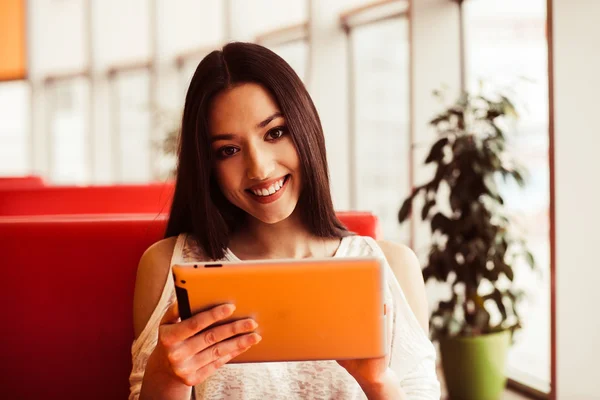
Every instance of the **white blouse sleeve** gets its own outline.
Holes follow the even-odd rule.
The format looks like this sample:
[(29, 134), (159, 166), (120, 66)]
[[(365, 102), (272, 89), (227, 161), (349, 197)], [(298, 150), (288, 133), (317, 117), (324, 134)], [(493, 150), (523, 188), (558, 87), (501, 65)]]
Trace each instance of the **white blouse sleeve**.
[(423, 400), (439, 400), (441, 396), (440, 385), (436, 371), (436, 350), (416, 318), (406, 299), (398, 281), (390, 267), (386, 265), (388, 288), (388, 297), (392, 304), (393, 320), (393, 328), (391, 348), (391, 367), (399, 378), (402, 387), (406, 394), (408, 399)]
[(436, 351), (427, 334), (420, 325), (407, 300), (401, 287), (382, 250), (374, 239), (366, 236), (366, 240), (371, 250), (371, 255), (381, 258), (385, 261), (387, 288), (386, 293), (386, 303), (392, 305), (392, 333), (390, 353), (391, 355), (390, 366), (400, 381), (400, 385), (410, 400), (439, 400), (441, 396), (441, 390), (436, 370)]

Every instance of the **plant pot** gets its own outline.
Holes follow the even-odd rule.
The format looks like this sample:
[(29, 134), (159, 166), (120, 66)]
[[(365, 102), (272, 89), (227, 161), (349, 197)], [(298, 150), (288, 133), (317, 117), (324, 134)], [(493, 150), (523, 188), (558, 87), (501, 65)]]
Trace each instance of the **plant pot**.
[(440, 348), (443, 370), (449, 398), (453, 400), (496, 400), (501, 398), (506, 384), (505, 363), (511, 337), (511, 331), (503, 331), (501, 332), (473, 337), (466, 337), (444, 338), (440, 339)]

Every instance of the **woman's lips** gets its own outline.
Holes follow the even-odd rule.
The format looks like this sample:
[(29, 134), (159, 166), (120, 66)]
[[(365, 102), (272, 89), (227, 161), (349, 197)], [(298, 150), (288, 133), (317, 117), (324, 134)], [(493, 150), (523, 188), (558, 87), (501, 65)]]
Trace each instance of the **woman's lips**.
[(289, 181), (291, 177), (290, 175), (286, 175), (282, 187), (278, 191), (270, 195), (264, 196), (259, 196), (255, 194), (249, 189), (246, 190), (249, 196), (254, 200), (262, 204), (268, 204), (273, 202), (279, 199), (283, 194), (287, 188)]

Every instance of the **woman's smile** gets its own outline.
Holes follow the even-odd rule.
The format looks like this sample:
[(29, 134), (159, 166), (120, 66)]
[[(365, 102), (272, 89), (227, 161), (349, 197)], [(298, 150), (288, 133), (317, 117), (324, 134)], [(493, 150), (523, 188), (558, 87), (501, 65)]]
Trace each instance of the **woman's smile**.
[(266, 204), (274, 202), (283, 196), (286, 188), (291, 177), (289, 174), (280, 178), (268, 181), (262, 184), (253, 186), (250, 188), (246, 189), (246, 193), (254, 200), (262, 204)]

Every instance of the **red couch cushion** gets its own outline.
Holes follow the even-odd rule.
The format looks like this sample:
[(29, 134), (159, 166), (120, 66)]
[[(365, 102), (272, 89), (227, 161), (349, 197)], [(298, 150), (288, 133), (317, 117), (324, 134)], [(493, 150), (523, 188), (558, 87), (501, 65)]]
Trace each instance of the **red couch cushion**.
[(0, 176), (0, 190), (9, 190), (29, 188), (37, 188), (45, 186), (44, 180), (39, 176), (29, 175), (31, 176)]
[[(0, 251), (2, 262), (3, 289), (0, 293), (0, 318), (4, 325), (0, 338), (2, 398), (101, 399), (126, 399), (129, 390), (128, 379), (131, 368), (130, 347), (133, 339), (132, 316), (133, 293), (138, 262), (144, 250), (163, 236), (167, 215), (105, 215), (89, 216), (0, 217)], [(338, 216), (355, 233), (377, 237), (378, 219), (369, 213), (341, 212)]]
[(24, 188), (0, 191), (0, 216), (39, 215), (91, 214), (136, 213), (169, 213), (174, 188), (173, 184), (149, 184), (147, 185), (122, 185), (77, 187), (73, 186), (52, 186), (33, 188)]

